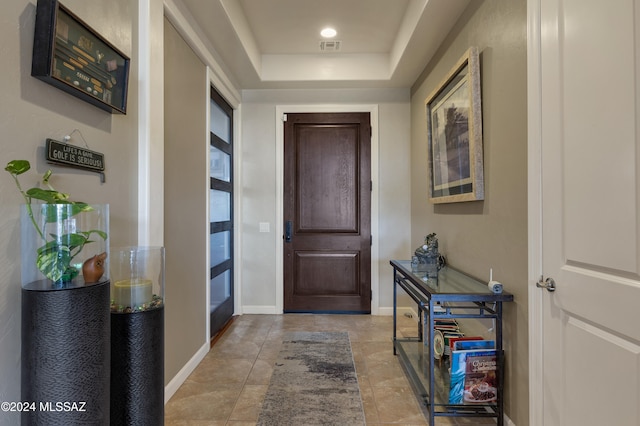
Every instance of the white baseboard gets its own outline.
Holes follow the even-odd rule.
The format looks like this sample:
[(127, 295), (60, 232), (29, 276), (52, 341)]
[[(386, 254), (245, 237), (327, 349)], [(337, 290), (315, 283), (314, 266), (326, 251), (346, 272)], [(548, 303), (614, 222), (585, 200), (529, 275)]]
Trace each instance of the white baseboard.
[[(397, 307), (397, 313), (398, 317), (405, 316), (414, 319), (417, 323), (418, 319), (418, 314), (413, 307)], [(391, 312), (392, 316), (393, 312)]]
[(378, 310), (377, 315), (382, 316), (392, 316), (393, 314), (393, 307), (379, 307)]
[(166, 404), (188, 377), (195, 369), (208, 353), (210, 348), (210, 343), (206, 342), (170, 381), (165, 387), (164, 398), (164, 403)]
[(242, 310), (242, 314), (282, 314), (282, 312), (277, 312), (276, 306), (265, 306), (259, 305), (261, 306), (255, 305), (251, 306), (243, 305)]

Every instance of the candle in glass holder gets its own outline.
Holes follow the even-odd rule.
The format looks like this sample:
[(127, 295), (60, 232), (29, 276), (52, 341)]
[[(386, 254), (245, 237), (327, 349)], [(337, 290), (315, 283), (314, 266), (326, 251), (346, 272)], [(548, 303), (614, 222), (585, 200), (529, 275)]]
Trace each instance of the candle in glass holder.
[(140, 278), (136, 279), (115, 281), (114, 290), (115, 294), (113, 296), (116, 305), (133, 308), (148, 303), (152, 300), (152, 280)]

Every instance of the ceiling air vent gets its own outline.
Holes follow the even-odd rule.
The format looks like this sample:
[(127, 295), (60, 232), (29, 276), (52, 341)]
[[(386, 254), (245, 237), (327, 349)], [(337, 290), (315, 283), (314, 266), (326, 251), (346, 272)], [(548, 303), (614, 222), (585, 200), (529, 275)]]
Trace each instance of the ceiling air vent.
[(320, 42), (320, 51), (325, 52), (336, 52), (340, 51), (341, 45), (341, 41), (332, 40), (328, 40), (324, 41), (325, 40), (321, 41)]

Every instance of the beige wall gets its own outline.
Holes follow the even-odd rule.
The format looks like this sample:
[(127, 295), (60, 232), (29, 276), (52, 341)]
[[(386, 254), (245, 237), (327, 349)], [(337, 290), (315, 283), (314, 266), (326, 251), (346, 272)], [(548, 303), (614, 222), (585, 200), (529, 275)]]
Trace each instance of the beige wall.
[[(3, 168), (11, 159), (28, 159), (32, 164), (33, 173), (23, 176), (25, 185), (33, 186), (48, 167), (55, 171), (51, 182), (56, 188), (70, 193), (74, 198), (93, 203), (108, 203), (110, 207), (110, 246), (135, 245), (138, 231), (137, 218), (137, 182), (138, 78), (137, 63), (133, 59), (129, 82), (128, 113), (124, 115), (113, 115), (30, 76), (36, 1), (15, 0), (3, 3), (0, 21), (0, 52), (3, 62), (0, 84), (0, 162)], [(3, 171), (0, 175), (0, 401), (20, 401), (20, 267), (19, 206), (23, 201), (9, 175)], [(102, 35), (129, 56), (133, 56), (134, 35), (137, 27), (135, 6), (129, 0), (114, 0), (110, 2), (88, 2), (81, 0), (66, 0), (64, 4)], [(106, 182), (101, 184), (99, 174), (47, 165), (44, 160), (45, 138), (61, 139), (75, 129), (79, 129), (91, 150), (105, 153)], [(19, 424), (19, 417), (1, 413), (3, 424)], [(81, 137), (76, 132), (69, 143), (85, 146)]]
[(206, 216), (207, 208), (208, 179), (206, 106), (209, 100), (206, 85), (206, 68), (169, 22), (165, 19), (164, 33), (165, 37), (165, 173), (164, 177), (166, 273), (165, 334), (165, 383), (169, 382), (208, 341), (206, 329), (207, 307), (206, 290), (208, 283), (208, 268), (207, 249), (209, 230), (209, 222)]
[[(528, 424), (528, 338), (527, 315), (527, 156), (526, 41), (526, 0), (477, 0), (472, 2), (412, 89), (411, 114), (412, 247), (418, 246), (425, 234), (437, 232), (441, 250), (451, 264), (482, 280), (489, 280), (489, 269), (493, 268), (494, 278), (504, 283), (506, 290), (514, 294), (516, 301), (505, 306), (504, 327), (504, 340), (506, 355), (506, 414), (518, 426)], [(469, 46), (477, 46), (481, 54), (481, 69), (484, 151), (485, 201), (435, 205), (428, 203), (427, 134), (424, 101)]]
[[(354, 90), (255, 90), (243, 92), (242, 115), (242, 257), (239, 262), (242, 269), (242, 302), (245, 312), (274, 312), (276, 301), (276, 241), (283, 236), (275, 235), (277, 188), (276, 152), (276, 106), (295, 105), (377, 105), (379, 116), (379, 149), (376, 155), (380, 157), (379, 174), (373, 176), (374, 182), (379, 185), (379, 204), (373, 208), (379, 208), (379, 227), (371, 231), (379, 237), (380, 243), (379, 259), (374, 259), (380, 278), (379, 305), (384, 308), (391, 308), (393, 300), (389, 259), (409, 256), (410, 229), (409, 224), (409, 139), (409, 95), (407, 90)], [(271, 233), (259, 233), (259, 222), (271, 223)]]

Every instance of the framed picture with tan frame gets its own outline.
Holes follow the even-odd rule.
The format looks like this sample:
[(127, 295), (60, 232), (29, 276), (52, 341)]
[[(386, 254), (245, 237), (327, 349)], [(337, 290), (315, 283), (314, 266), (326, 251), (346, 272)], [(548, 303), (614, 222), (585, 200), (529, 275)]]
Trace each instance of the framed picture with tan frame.
[(429, 200), (433, 203), (448, 203), (484, 200), (483, 161), (482, 121), (479, 54), (477, 47), (470, 47), (425, 101), (428, 133), (428, 155), (430, 182), (429, 189)]

